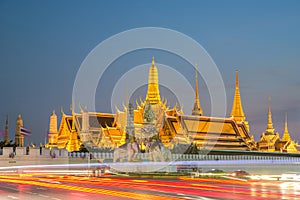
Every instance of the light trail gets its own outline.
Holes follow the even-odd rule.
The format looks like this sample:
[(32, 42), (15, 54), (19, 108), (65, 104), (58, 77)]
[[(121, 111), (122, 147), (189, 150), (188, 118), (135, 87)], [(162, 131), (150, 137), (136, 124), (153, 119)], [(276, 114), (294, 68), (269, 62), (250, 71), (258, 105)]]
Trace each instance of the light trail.
[(42, 182), (38, 182), (33, 180), (12, 179), (12, 177), (0, 177), (0, 182), (5, 182), (21, 184), (32, 185), (45, 187), (59, 189), (68, 190), (91, 193), (108, 195), (121, 197), (133, 199), (153, 199), (172, 200), (176, 200), (180, 198), (173, 198), (161, 196), (145, 194), (141, 194), (133, 192), (125, 192), (114, 190), (98, 189), (85, 187), (79, 186), (71, 186), (64, 184), (55, 184)]
[(276, 181), (270, 182), (251, 180), (244, 181), (238, 180), (215, 179), (205, 178), (192, 178), (182, 177), (177, 179), (151, 179), (132, 177), (125, 177), (95, 178), (87, 177), (65, 176), (43, 176), (41, 177), (28, 174), (24, 176), (0, 176), (0, 182), (7, 182), (19, 184), (35, 185), (39, 187), (47, 187), (94, 194), (101, 194), (115, 196), (122, 198), (143, 199), (182, 199), (182, 195), (177, 198), (178, 194), (182, 194), (189, 198), (195, 198), (199, 197), (229, 199), (243, 200), (246, 199), (283, 199), (299, 199), (300, 190), (299, 186), (291, 183)]

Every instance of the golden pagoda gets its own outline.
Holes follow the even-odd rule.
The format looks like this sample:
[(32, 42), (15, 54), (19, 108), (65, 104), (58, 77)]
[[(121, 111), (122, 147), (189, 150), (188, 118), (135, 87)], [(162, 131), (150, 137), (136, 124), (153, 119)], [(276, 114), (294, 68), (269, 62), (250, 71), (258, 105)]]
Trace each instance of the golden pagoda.
[(286, 114), (285, 122), (284, 133), (282, 139), (283, 142), (287, 142), (291, 140), (290, 135), (288, 130), (288, 126), (287, 113)]
[(275, 130), (273, 126), (272, 117), (270, 102), (270, 97), (268, 97), (268, 120), (266, 132), (267, 133), (270, 135), (274, 134), (275, 132)]
[(238, 74), (238, 70), (236, 70), (236, 78), (235, 87), (235, 91), (232, 108), (231, 115), (235, 120), (235, 121), (239, 122), (243, 122), (245, 125), (248, 131), (250, 131), (250, 128), (247, 120), (246, 119), (243, 109), (242, 105), (240, 92), (239, 87), (239, 81)]
[(273, 126), (271, 109), (270, 102), (270, 97), (268, 97), (268, 119), (266, 131), (263, 133), (262, 134), (259, 142), (258, 143), (258, 147), (260, 151), (273, 152), (278, 151), (278, 144), (280, 141), (280, 137), (278, 131), (276, 134)]
[(299, 143), (297, 143), (291, 139), (289, 132), (288, 127), (287, 113), (286, 112), (285, 120), (285, 124), (284, 131), (282, 139), (279, 143), (277, 148), (280, 149), (281, 152), (296, 153), (298, 152), (297, 148), (298, 144)]

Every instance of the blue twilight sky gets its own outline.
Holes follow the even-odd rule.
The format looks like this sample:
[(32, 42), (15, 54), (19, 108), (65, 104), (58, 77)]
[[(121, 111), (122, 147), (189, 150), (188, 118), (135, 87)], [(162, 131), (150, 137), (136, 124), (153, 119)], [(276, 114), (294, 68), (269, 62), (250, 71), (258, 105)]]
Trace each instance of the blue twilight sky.
[[(271, 102), (274, 126), (282, 136), (285, 115), (288, 111), (290, 133), (293, 138), (300, 141), (300, 36), (300, 1), (270, 1), (161, 1), (24, 1), (1, 1), (0, 2), (0, 64), (1, 68), (0, 79), (1, 102), (0, 107), (0, 130), (5, 128), (5, 115), (9, 114), (9, 135), (12, 140), (15, 133), (15, 122), (19, 113), (23, 116), (25, 126), (31, 129), (33, 133), (30, 140), (36, 143), (43, 142), (45, 133), (48, 129), (49, 117), (53, 108), (57, 111), (60, 119), (59, 111), (61, 106), (69, 113), (69, 106), (72, 100), (72, 89), (76, 74), (81, 64), (90, 51), (100, 42), (113, 35), (129, 29), (141, 27), (162, 27), (172, 29), (183, 33), (191, 37), (204, 47), (216, 63), (223, 77), (227, 94), (228, 112), (230, 113), (234, 89), (235, 70), (240, 69), (240, 84), (244, 110), (251, 127), (251, 131), (257, 141), (266, 126), (267, 97), (271, 95)], [(179, 63), (186, 64), (176, 56), (160, 51), (145, 50), (140, 52), (134, 52), (123, 56), (110, 67), (104, 80), (100, 81), (96, 97), (98, 111), (109, 112), (111, 94), (109, 90), (113, 87), (114, 81), (133, 66), (151, 62), (151, 57), (155, 56), (157, 62), (174, 66)], [(204, 112), (209, 113), (209, 100), (205, 85), (201, 79), (200, 84), (200, 96)], [(192, 68), (187, 66), (186, 70), (181, 67), (181, 73), (194, 84), (194, 74)], [(137, 92), (136, 96), (144, 95), (146, 88), (142, 88)], [(163, 95), (173, 99), (167, 90)], [(185, 113), (190, 114), (189, 110)]]

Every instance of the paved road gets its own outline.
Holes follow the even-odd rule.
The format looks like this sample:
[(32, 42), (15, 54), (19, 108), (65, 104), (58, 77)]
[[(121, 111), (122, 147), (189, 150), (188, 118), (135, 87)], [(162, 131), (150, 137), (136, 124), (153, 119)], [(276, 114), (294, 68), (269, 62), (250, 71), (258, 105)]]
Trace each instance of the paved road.
[(65, 200), (70, 199), (74, 200), (85, 199), (89, 200), (104, 199), (114, 200), (115, 199), (169, 199), (201, 199), (205, 200), (214, 199), (300, 199), (300, 186), (299, 182), (259, 181), (230, 180), (220, 179), (189, 178), (167, 179), (157, 179), (125, 177), (114, 177), (94, 178), (67, 176), (49, 176), (45, 177), (29, 176), (0, 176), (0, 200), (7, 200), (17, 199), (26, 200), (41, 200), (45, 199), (52, 200)]

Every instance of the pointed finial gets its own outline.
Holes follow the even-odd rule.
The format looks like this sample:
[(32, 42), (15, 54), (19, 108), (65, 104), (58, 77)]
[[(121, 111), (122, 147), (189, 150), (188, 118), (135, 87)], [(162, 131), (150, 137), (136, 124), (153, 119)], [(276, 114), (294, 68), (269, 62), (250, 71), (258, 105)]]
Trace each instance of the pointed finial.
[(61, 114), (64, 115), (65, 115), (62, 105), (61, 107)]
[(195, 73), (196, 78), (195, 76), (196, 82), (196, 95), (199, 100), (199, 89), (198, 76), (198, 72), (196, 68), (196, 75)]
[(75, 115), (74, 110), (72, 104), (70, 105), (70, 109), (72, 113), (72, 129), (71, 127), (72, 130), (70, 131), (75, 132)]
[(175, 104), (173, 108), (175, 110), (177, 110), (178, 103), (176, 101)]
[(139, 97), (140, 103), (140, 105), (143, 105), (143, 101), (141, 96)]
[(272, 115), (271, 117), (271, 111), (270, 100), (270, 96), (268, 96), (268, 122), (272, 123), (270, 122), (272, 122), (272, 117), (271, 119)]
[(235, 87), (238, 88), (239, 88), (239, 81), (238, 72), (240, 71), (236, 70), (236, 82)]
[(115, 106), (116, 114), (120, 113), (119, 112), (119, 110), (116, 104)]
[(291, 140), (290, 135), (288, 129), (288, 123), (287, 114), (286, 112), (285, 121), (285, 125), (284, 132), (282, 140), (283, 142), (287, 142)]
[(55, 110), (53, 108), (52, 115), (56, 115), (55, 112)]
[(83, 112), (83, 110), (80, 102), (79, 101), (79, 106), (80, 112)]
[(198, 81), (198, 72), (197, 70), (198, 66), (196, 63), (195, 68), (195, 95), (194, 106), (192, 111), (192, 115), (202, 116), (200, 115), (202, 115), (202, 111), (200, 103), (199, 93), (198, 84), (199, 84)]
[(288, 124), (287, 113), (286, 111), (285, 122), (285, 131), (283, 132), (288, 132)]
[(268, 98), (268, 121), (267, 128), (266, 132), (273, 133), (274, 135), (274, 129), (273, 127), (272, 116), (270, 102), (270, 95)]
[(152, 58), (152, 66), (156, 65), (155, 64), (154, 55)]
[(270, 100), (270, 96), (268, 96), (268, 123), (271, 123), (272, 121), (272, 119), (271, 116), (272, 118), (271, 113)]

